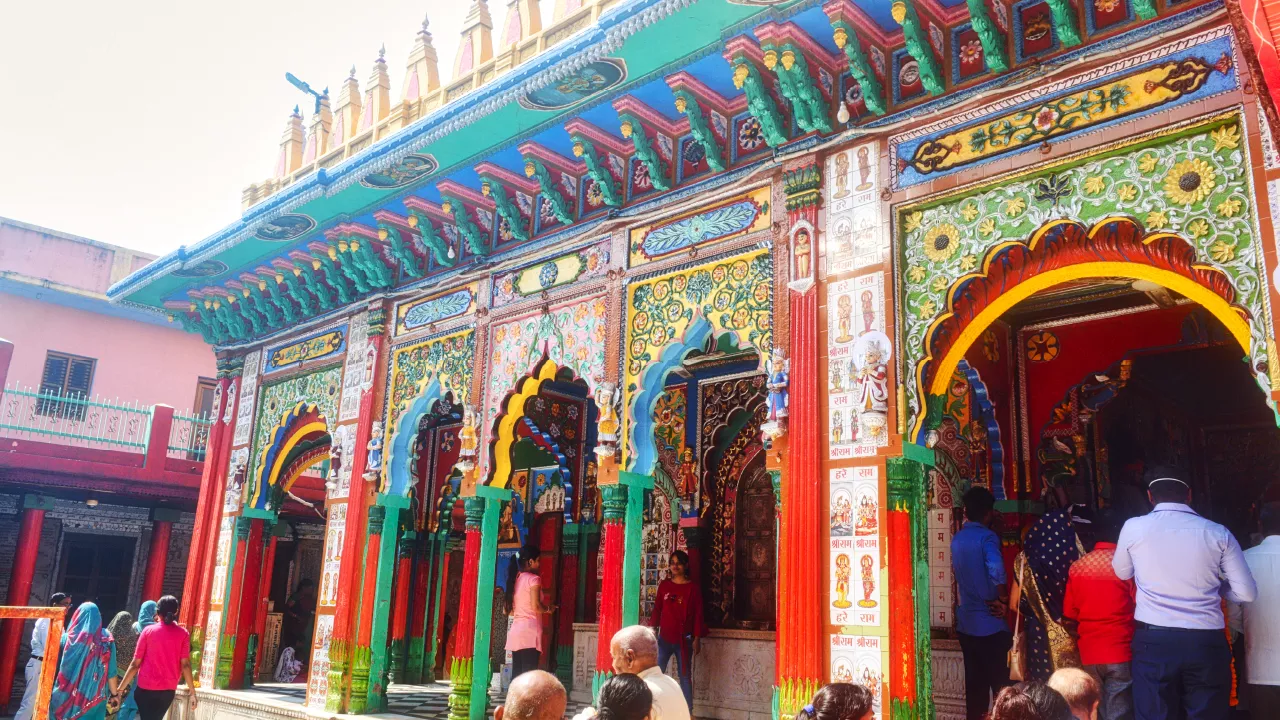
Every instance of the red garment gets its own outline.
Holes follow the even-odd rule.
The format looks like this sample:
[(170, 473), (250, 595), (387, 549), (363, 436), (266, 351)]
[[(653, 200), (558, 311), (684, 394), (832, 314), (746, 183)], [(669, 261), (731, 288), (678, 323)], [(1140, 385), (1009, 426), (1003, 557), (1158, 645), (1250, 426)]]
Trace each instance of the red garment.
[(656, 628), (660, 639), (673, 644), (683, 644), (683, 637), (690, 635), (701, 637), (706, 636), (708, 632), (704, 622), (702, 597), (698, 585), (694, 582), (679, 584), (669, 579), (664, 579), (659, 585), (652, 615), (650, 619), (650, 625)]
[(1131, 662), (1132, 657), (1131, 643), (1134, 633), (1134, 620), (1136, 583), (1132, 580), (1120, 580), (1111, 566), (1117, 544), (1099, 542), (1093, 551), (1080, 558), (1071, 565), (1064, 599), (1064, 615), (1079, 622), (1079, 649), (1082, 663), (1087, 665)]
[(181, 661), (187, 658), (190, 648), (189, 633), (177, 624), (168, 624), (158, 622), (145, 628), (139, 636), (133, 659), (141, 663), (137, 676), (137, 686), (144, 690), (163, 691), (176, 689), (182, 674)]

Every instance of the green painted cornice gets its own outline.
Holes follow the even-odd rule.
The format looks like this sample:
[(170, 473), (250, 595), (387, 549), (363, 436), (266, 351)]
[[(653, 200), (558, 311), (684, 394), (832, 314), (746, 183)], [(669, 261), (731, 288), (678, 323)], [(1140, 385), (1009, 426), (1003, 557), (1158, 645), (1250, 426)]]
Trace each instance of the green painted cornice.
[(243, 285), (248, 291), (256, 308), (266, 317), (268, 325), (274, 329), (283, 325), (285, 320), (274, 303), (263, 295), (261, 285), (261, 279), (246, 281)]
[(505, 220), (513, 238), (518, 241), (524, 241), (528, 240), (529, 235), (526, 223), (518, 208), (507, 193), (505, 187), (496, 181), (485, 178), (481, 183), (481, 193), (494, 201), (497, 214)]
[(783, 118), (772, 96), (764, 84), (754, 64), (746, 56), (738, 55), (733, 62), (735, 86), (744, 91), (748, 101), (748, 111), (760, 124), (766, 143), (771, 147), (778, 147), (787, 141), (788, 135)]
[(308, 316), (316, 313), (316, 308), (313, 303), (311, 295), (306, 292), (299, 280), (298, 274), (288, 268), (280, 271), (279, 276), (287, 290), (288, 294), (298, 305), (300, 311), (303, 316)]
[(422, 244), (431, 252), (434, 260), (439, 265), (445, 267), (452, 267), (457, 261), (456, 257), (450, 257), (451, 249), (443, 238), (438, 234), (427, 215), (416, 209), (409, 209), (409, 224), (419, 232)]
[(903, 28), (905, 42), (908, 52), (918, 63), (922, 83), (929, 93), (936, 96), (942, 94), (945, 88), (938, 62), (914, 6), (905, 0), (895, 0), (891, 9), (893, 17)]
[(670, 178), (664, 166), (662, 160), (646, 133), (643, 124), (634, 116), (625, 112), (620, 115), (622, 137), (631, 139), (637, 157), (645, 166), (648, 170), (650, 180), (654, 188), (663, 192), (671, 188)]
[(301, 261), (296, 266), (299, 278), (305, 289), (315, 297), (320, 306), (321, 310), (329, 310), (335, 306), (335, 297), (325, 286), (323, 281), (313, 268), (311, 263)]
[(292, 324), (297, 322), (301, 319), (298, 312), (293, 305), (284, 295), (287, 289), (282, 284), (283, 278), (278, 274), (271, 279), (277, 283), (272, 294), (272, 298), (274, 306), (279, 309), (284, 319), (284, 324)]
[(327, 283), (335, 292), (340, 303), (345, 304), (351, 302), (354, 297), (346, 279), (333, 260), (328, 254), (316, 255), (315, 262), (324, 276)]
[(543, 199), (549, 203), (553, 213), (559, 222), (569, 225), (573, 223), (573, 212), (569, 204), (563, 196), (554, 185), (551, 175), (541, 161), (531, 156), (524, 156), (526, 177), (537, 178)]
[(193, 330), (201, 335), (206, 343), (210, 345), (217, 344), (217, 340), (211, 328), (198, 317), (194, 317), (185, 313), (180, 315), (179, 319), (183, 328)]
[(621, 205), (621, 198), (618, 186), (613, 176), (600, 161), (593, 145), (588, 139), (575, 133), (571, 138), (574, 142), (573, 151), (575, 156), (582, 158), (587, 168), (588, 174), (596, 183), (600, 189), (604, 203), (611, 207), (617, 207)]
[(453, 217), (455, 226), (461, 236), (465, 239), (472, 254), (481, 257), (487, 256), (489, 252), (483, 233), (468, 215), (464, 204), (457, 199), (449, 196), (442, 196), (442, 206), (446, 208), (445, 211)]
[(852, 76), (859, 84), (863, 101), (869, 111), (876, 115), (884, 115), (887, 109), (883, 89), (874, 71), (854, 29), (843, 20), (837, 20), (832, 23), (833, 27), (833, 38), (836, 45), (842, 49), (849, 62), (849, 69)]
[(353, 238), (351, 245), (353, 251), (359, 259), (361, 265), (366, 271), (372, 284), (376, 287), (383, 288), (390, 287), (394, 282), (391, 271), (382, 255), (376, 250), (373, 241), (366, 239)]
[(694, 96), (685, 89), (674, 90), (676, 109), (687, 117), (693, 137), (704, 148), (708, 164), (714, 171), (721, 172), (726, 169), (723, 151), (717, 138), (706, 117)]
[(247, 320), (251, 327), (251, 335), (257, 335), (263, 333), (266, 329), (263, 321), (259, 314), (251, 307), (248, 298), (233, 303), (234, 296), (229, 296), (228, 301), (243, 319)]
[(227, 329), (230, 336), (234, 339), (238, 340), (243, 339), (249, 336), (249, 330), (245, 325), (243, 317), (237, 312), (233, 312), (226, 303), (219, 303), (213, 312)]
[(423, 277), (423, 270), (419, 264), (418, 259), (403, 240), (401, 233), (396, 228), (384, 223), (379, 223), (377, 227), (380, 235), (388, 242), (391, 254), (399, 261), (403, 270), (413, 278)]
[[(256, 295), (252, 293), (249, 286), (254, 283), (247, 283), (242, 294), (242, 299), (238, 302), (242, 303), (242, 312), (249, 318), (255, 329), (255, 333), (264, 331), (272, 328), (269, 316), (260, 303), (260, 294)], [(256, 316), (258, 322), (253, 321)]]
[(341, 261), (340, 267), (343, 275), (353, 283), (357, 292), (363, 294), (372, 291), (367, 276), (354, 256), (347, 237), (339, 235), (336, 248), (331, 248), (329, 254), (332, 259)]
[(1002, 73), (1007, 71), (1009, 67), (1004, 36), (991, 19), (988, 8), (984, 0), (967, 0), (972, 26), (979, 37), (982, 45), (984, 58), (987, 68), (994, 73)]
[(830, 109), (821, 91), (809, 73), (808, 64), (803, 54), (793, 43), (787, 42), (779, 47), (771, 44), (765, 46), (764, 63), (777, 75), (782, 94), (791, 104), (796, 122), (804, 132), (831, 132)]
[(1047, 0), (1051, 11), (1054, 29), (1058, 39), (1063, 47), (1073, 47), (1081, 44), (1082, 40), (1080, 35), (1077, 17), (1076, 13), (1069, 0)]
[(1147, 20), (1154, 18), (1157, 14), (1157, 10), (1155, 5), (1154, 0), (1134, 0), (1133, 4), (1135, 12), (1140, 19)]

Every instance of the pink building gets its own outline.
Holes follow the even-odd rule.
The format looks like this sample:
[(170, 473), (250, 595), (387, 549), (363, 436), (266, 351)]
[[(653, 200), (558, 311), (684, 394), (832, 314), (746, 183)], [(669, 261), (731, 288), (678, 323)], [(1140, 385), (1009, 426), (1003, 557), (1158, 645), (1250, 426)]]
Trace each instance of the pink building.
[[(161, 315), (107, 302), (106, 291), (111, 284), (152, 261), (154, 256), (0, 217), (0, 473), (0, 597), (5, 605), (42, 605), (53, 592), (67, 592), (75, 603), (88, 600), (98, 603), (106, 620), (122, 609), (136, 614), (141, 601), (181, 592), (186, 564), (186, 550), (203, 469), (204, 415), (214, 403), (215, 355), (200, 337), (182, 331)], [(14, 680), (26, 663), (31, 624), (12, 621), (0, 626), (0, 708), (15, 690), (8, 712), (18, 709)]]

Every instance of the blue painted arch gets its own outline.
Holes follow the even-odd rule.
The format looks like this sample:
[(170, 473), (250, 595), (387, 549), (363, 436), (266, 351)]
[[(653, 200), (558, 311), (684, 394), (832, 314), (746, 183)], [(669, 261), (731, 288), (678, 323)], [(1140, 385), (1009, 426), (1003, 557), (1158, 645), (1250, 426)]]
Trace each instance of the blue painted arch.
[(629, 472), (652, 477), (657, 463), (657, 449), (653, 434), (654, 428), (653, 414), (659, 398), (665, 390), (666, 379), (671, 371), (682, 365), (689, 353), (703, 348), (714, 332), (711, 323), (699, 312), (688, 326), (681, 341), (668, 344), (662, 351), (657, 361), (646, 368), (640, 378), (640, 386), (632, 397), (630, 406), (626, 411), (630, 413), (629, 436), (626, 440), (626, 447), (630, 448), (629, 459)]
[(408, 498), (414, 484), (409, 465), (412, 460), (410, 449), (418, 433), (418, 425), (422, 417), (433, 410), (437, 402), (442, 399), (443, 393), (438, 378), (433, 377), (403, 412), (392, 431), (387, 453), (387, 480), (386, 495)]

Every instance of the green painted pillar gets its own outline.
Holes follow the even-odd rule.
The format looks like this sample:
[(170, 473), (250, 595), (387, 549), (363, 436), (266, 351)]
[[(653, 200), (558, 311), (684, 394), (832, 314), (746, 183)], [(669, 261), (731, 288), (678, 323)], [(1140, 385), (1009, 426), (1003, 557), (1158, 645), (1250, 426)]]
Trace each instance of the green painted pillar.
[(469, 715), (470, 720), (483, 720), (487, 717), (488, 687), (492, 676), (489, 651), (493, 609), (493, 594), (495, 582), (498, 534), (502, 503), (511, 499), (511, 489), (480, 485), (476, 489), (477, 497), (482, 498), (485, 504), (481, 528), (481, 545), (478, 569), (472, 675)]
[(402, 510), (409, 507), (409, 498), (379, 494), (376, 501), (378, 506), (384, 509), (378, 557), (370, 642), (370, 660), (366, 712), (381, 712), (385, 710), (385, 701), (389, 670), (388, 637), (392, 587), (396, 572), (397, 544)]
[(442, 521), (441, 527), (436, 536), (434, 583), (429, 591), (433, 600), (430, 606), (430, 615), (426, 620), (428, 633), (423, 673), (423, 683), (435, 682), (435, 668), (439, 654), (444, 651), (439, 646), (439, 636), (441, 620), (443, 616), (443, 605), (446, 600), (442, 595), (445, 584), (445, 558), (449, 552), (453, 543), (449, 535), (448, 525)]
[(622, 622), (623, 627), (638, 624), (640, 610), (643, 516), (644, 490), (651, 490), (654, 485), (654, 477), (623, 471), (619, 473), (619, 483), (628, 487), (628, 494), (625, 517)]

